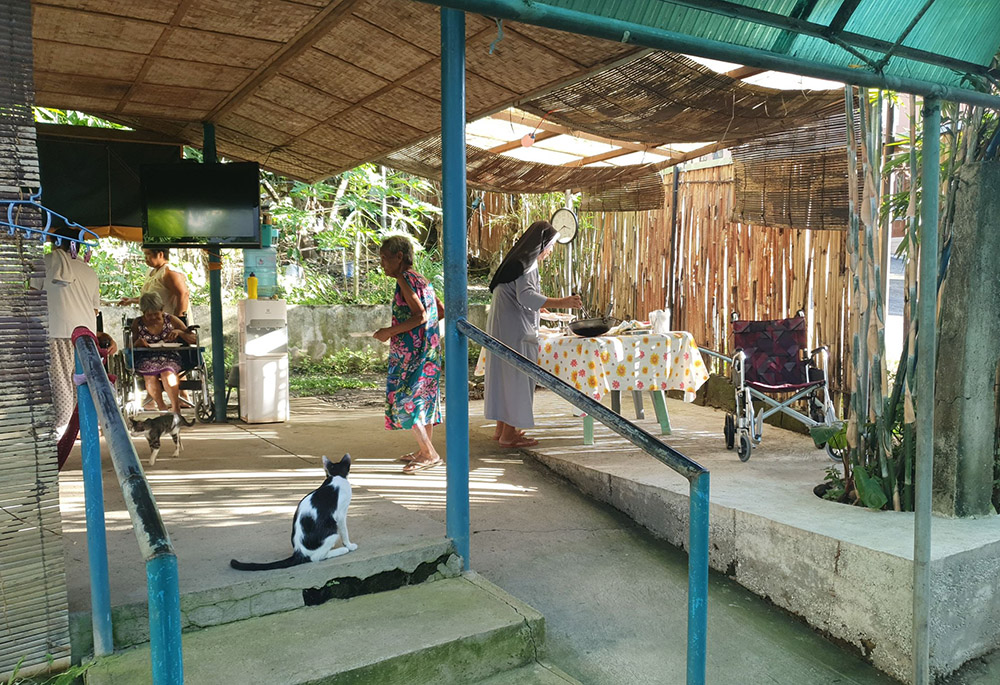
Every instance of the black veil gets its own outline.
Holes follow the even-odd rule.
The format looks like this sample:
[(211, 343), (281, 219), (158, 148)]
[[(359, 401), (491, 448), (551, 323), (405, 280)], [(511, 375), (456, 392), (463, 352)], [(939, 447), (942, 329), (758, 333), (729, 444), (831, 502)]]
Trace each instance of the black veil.
[(529, 226), (517, 241), (503, 260), (490, 281), (489, 288), (491, 292), (500, 284), (513, 282), (529, 269), (536, 261), (541, 252), (557, 239), (558, 233), (554, 227), (547, 221), (537, 221)]

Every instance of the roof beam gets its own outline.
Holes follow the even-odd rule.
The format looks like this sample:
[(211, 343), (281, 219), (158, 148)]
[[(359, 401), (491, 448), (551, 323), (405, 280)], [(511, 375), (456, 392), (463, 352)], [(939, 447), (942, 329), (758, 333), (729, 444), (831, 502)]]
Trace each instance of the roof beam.
[(724, 73), (725, 76), (732, 78), (736, 80), (740, 80), (766, 72), (767, 70), (761, 68), (744, 66)]
[[(498, 154), (522, 147), (522, 138), (512, 141), (487, 149), (487, 152)], [(563, 134), (544, 130), (533, 134), (534, 142), (535, 143), (558, 136)]]
[(81, 126), (59, 124), (36, 123), (36, 132), (42, 136), (55, 136), (80, 140), (93, 141), (125, 142), (177, 146), (188, 145), (184, 140), (153, 131)]
[(885, 53), (878, 63), (880, 69), (886, 65), (894, 53), (897, 52), (902, 43), (934, 2), (934, 0), (926, 0), (925, 4), (901, 33), (895, 42), (892, 48)]
[(873, 50), (884, 54), (890, 52), (905, 58), (951, 69), (959, 72), (988, 75), (989, 67), (906, 46), (896, 46), (893, 42), (875, 38), (861, 34), (834, 29), (829, 26), (724, 0), (660, 0), (660, 1), (786, 30), (791, 30), (801, 34), (815, 37), (854, 48)]
[(661, 156), (672, 157), (671, 152), (660, 150), (656, 147), (633, 142), (611, 139), (580, 131), (575, 131), (571, 128), (545, 121), (536, 116), (527, 113), (514, 116), (508, 113), (497, 113), (489, 116), (490, 118), (502, 121), (516, 123), (555, 133), (562, 134), (626, 149), (630, 151), (642, 151)]
[(590, 164), (599, 162), (633, 153), (635, 151), (622, 148), (617, 148), (609, 151), (577, 160), (563, 164), (564, 167), (582, 167)]
[(236, 89), (205, 117), (207, 121), (216, 121), (240, 104), (257, 90), (262, 84), (276, 73), (287, 63), (309, 48), (334, 25), (350, 12), (359, 0), (333, 0), (321, 11), (288, 42), (278, 50), (270, 60), (259, 67)]
[(861, 0), (844, 0), (834, 17), (829, 26), (830, 30), (837, 33), (841, 32), (861, 2)]
[(158, 57), (162, 48), (175, 30), (194, 1), (195, 0), (182, 0), (175, 10), (168, 25), (164, 27), (149, 53), (144, 59), (139, 71), (131, 83), (129, 89), (121, 99), (115, 109), (115, 113), (121, 113), (130, 100), (133, 93), (139, 85), (143, 83), (147, 74), (153, 63), (154, 58)]

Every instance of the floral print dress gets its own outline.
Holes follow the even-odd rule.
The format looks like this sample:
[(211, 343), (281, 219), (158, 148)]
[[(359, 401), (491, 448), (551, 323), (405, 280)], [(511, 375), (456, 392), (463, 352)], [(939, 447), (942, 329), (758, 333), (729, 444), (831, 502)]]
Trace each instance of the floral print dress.
[[(180, 355), (176, 352), (154, 349), (155, 351), (146, 352), (136, 355), (135, 368), (136, 372), (144, 376), (155, 376), (165, 371), (181, 372), (182, 368)], [(149, 331), (141, 317), (137, 321), (138, 336), (148, 344), (165, 342), (167, 336), (174, 328), (167, 314), (162, 314), (163, 318), (162, 330), (155, 334)]]
[[(441, 370), (441, 356), (438, 326), (439, 317), (433, 285), (417, 273), (407, 270), (402, 274), (429, 316), (426, 322), (410, 331), (391, 337), (386, 392), (385, 428), (389, 430), (409, 429), (416, 425), (433, 425), (441, 422), (439, 403), (439, 382)], [(392, 304), (392, 326), (409, 320), (411, 311), (398, 284)]]

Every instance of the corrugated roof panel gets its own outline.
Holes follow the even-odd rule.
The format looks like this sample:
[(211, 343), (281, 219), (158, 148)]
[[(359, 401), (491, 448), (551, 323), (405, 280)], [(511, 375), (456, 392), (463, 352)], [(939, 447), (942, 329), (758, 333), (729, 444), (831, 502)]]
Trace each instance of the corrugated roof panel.
[[(766, 50), (798, 58), (845, 68), (872, 68), (845, 48), (821, 38), (789, 33), (784, 30), (695, 8), (674, 4), (668, 0), (539, 0), (547, 4), (603, 17), (619, 19), (699, 37)], [(996, 0), (955, 0), (933, 4), (902, 43), (907, 46), (988, 67), (1000, 46), (1000, 3)], [(894, 43), (924, 5), (926, 0), (862, 0), (846, 24), (845, 30)], [(893, 57), (884, 68), (884, 73), (955, 86), (963, 85), (964, 75), (949, 69), (907, 58)], [(735, 4), (788, 16), (801, 4), (798, 0), (730, 0)], [(814, 23), (829, 25), (839, 9), (843, 0), (818, 0), (806, 19)], [(882, 52), (857, 50), (877, 62), (882, 56)]]

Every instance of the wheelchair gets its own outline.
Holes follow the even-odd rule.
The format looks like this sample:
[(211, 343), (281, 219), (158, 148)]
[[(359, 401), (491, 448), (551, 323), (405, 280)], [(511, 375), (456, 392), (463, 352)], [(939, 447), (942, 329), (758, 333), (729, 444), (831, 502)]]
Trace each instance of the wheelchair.
[[(122, 315), (123, 344), (119, 351), (109, 360), (109, 374), (116, 374), (115, 390), (118, 406), (125, 418), (134, 417), (142, 411), (145, 381), (135, 370), (136, 363), (144, 354), (162, 353), (164, 348), (135, 347), (130, 328), (134, 318)], [(179, 389), (192, 391), (196, 419), (210, 423), (214, 418), (214, 406), (208, 384), (207, 368), (204, 359), (204, 349), (197, 340), (194, 344), (167, 348), (180, 356), (181, 371), (178, 375)], [(197, 324), (188, 327), (197, 337), (199, 333)]]
[[(764, 419), (780, 411), (809, 427), (833, 424), (837, 419), (835, 408), (830, 398), (825, 370), (828, 357), (828, 347), (822, 346), (806, 353), (806, 320), (801, 310), (793, 318), (757, 321), (740, 320), (736, 311), (731, 315), (735, 352), (732, 358), (716, 355), (731, 363), (732, 380), (735, 387), (736, 411), (726, 415), (724, 430), (727, 450), (736, 448), (739, 459), (744, 462), (750, 458), (752, 450), (761, 443)], [(841, 450), (824, 443), (828, 456), (835, 461), (841, 461)], [(801, 400), (807, 401), (808, 417), (790, 405)], [(789, 395), (786, 400), (778, 400), (769, 395)], [(763, 404), (755, 414), (755, 399)]]

